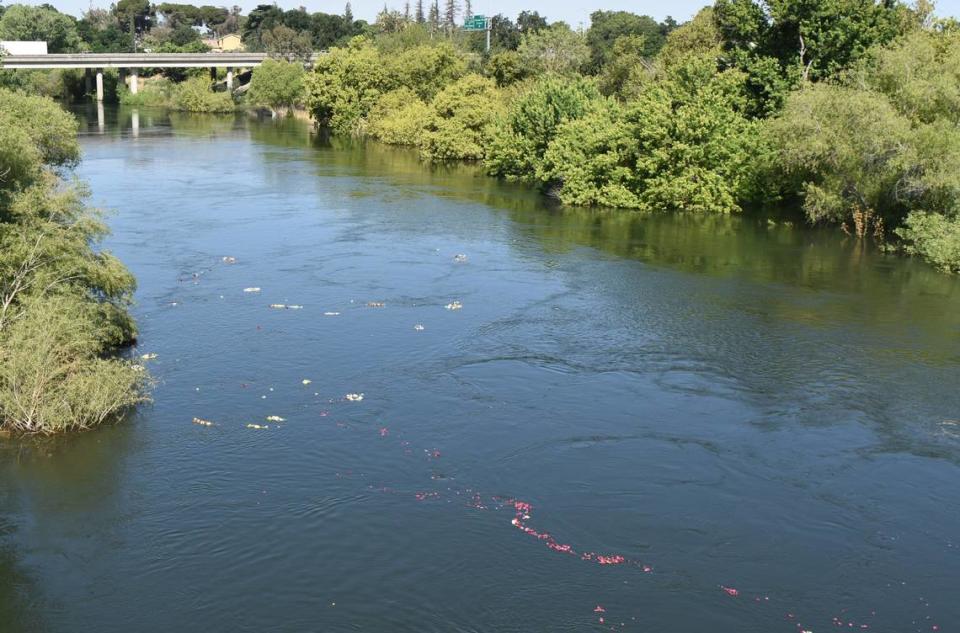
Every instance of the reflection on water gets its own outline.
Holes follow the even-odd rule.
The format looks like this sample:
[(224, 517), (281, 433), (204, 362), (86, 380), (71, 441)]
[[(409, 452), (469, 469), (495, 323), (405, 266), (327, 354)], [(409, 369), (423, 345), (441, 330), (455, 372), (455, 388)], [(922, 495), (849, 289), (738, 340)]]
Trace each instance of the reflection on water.
[[(96, 204), (114, 209), (109, 247), (137, 274), (141, 352), (155, 353), (156, 399), (121, 426), (47, 444), (17, 443), (0, 454), (0, 619), (16, 631), (135, 630), (577, 631), (602, 626), (629, 631), (818, 631), (837, 626), (884, 631), (947, 631), (960, 617), (954, 587), (960, 565), (958, 469), (959, 281), (913, 261), (885, 254), (833, 231), (799, 229), (777, 212), (728, 216), (654, 215), (557, 207), (527, 188), (486, 178), (477, 166), (424, 166), (413, 152), (314, 134), (303, 122), (93, 108), (80, 114), (85, 158), (79, 175), (90, 182)], [(208, 429), (190, 423), (195, 415), (217, 423)], [(303, 310), (270, 310), (269, 304), (303, 305)], [(362, 392), (363, 402), (347, 402), (343, 394)]]

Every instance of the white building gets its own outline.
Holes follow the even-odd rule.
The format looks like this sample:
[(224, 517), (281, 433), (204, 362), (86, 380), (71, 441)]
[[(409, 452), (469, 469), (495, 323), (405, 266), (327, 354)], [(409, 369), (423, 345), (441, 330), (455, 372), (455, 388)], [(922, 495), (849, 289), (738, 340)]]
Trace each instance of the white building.
[(44, 55), (48, 53), (46, 41), (0, 41), (0, 53), (11, 55)]

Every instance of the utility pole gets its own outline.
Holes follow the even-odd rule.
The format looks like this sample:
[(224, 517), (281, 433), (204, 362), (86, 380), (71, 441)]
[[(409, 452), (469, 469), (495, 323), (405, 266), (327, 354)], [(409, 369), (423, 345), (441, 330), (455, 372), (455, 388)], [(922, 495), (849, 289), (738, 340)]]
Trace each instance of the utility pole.
[(486, 18), (485, 22), (486, 40), (486, 53), (489, 54), (491, 47), (491, 22), (490, 18)]

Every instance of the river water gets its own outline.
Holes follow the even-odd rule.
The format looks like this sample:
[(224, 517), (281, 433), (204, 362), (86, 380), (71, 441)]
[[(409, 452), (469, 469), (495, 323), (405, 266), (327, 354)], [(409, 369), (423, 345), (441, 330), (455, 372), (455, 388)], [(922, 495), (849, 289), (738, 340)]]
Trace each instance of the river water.
[(4, 631), (635, 631), (788, 632), (804, 630), (956, 631), (960, 618), (960, 281), (913, 261), (879, 253), (833, 231), (811, 231), (763, 214), (729, 218), (558, 209), (525, 187), (496, 182), (467, 167), (428, 167), (404, 150), (318, 138), (304, 124), (108, 110), (99, 126), (96, 113), (81, 113), (84, 160), (78, 171), (114, 230), (106, 244), (140, 280), (134, 311), (142, 331), (136, 354), (153, 354), (154, 401), (117, 426), (59, 440), (6, 442), (0, 450), (0, 628)]

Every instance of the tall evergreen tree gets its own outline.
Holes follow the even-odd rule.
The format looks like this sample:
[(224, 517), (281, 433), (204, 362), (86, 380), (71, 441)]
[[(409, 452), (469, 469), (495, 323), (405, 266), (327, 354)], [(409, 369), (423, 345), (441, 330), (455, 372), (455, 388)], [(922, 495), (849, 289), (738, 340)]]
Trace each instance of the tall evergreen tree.
[(445, 8), (444, 17), (446, 27), (451, 30), (455, 27), (457, 15), (459, 11), (459, 8), (457, 0), (446, 0), (446, 4)]
[(416, 21), (421, 24), (425, 22), (425, 16), (423, 4), (423, 0), (417, 0), (416, 15)]
[(353, 17), (351, 3), (348, 1), (346, 4), (344, 13), (343, 17), (345, 22), (347, 26), (353, 25)]
[(405, 22), (409, 23), (411, 20), (411, 9), (409, 1), (408, 0), (405, 4), (404, 11), (404, 18)]
[(473, 16), (471, 0), (465, 0), (464, 5), (464, 15), (467, 19)]
[(440, 23), (439, 0), (434, 0), (434, 1), (430, 8), (429, 15), (429, 20), (432, 32), (439, 29)]

